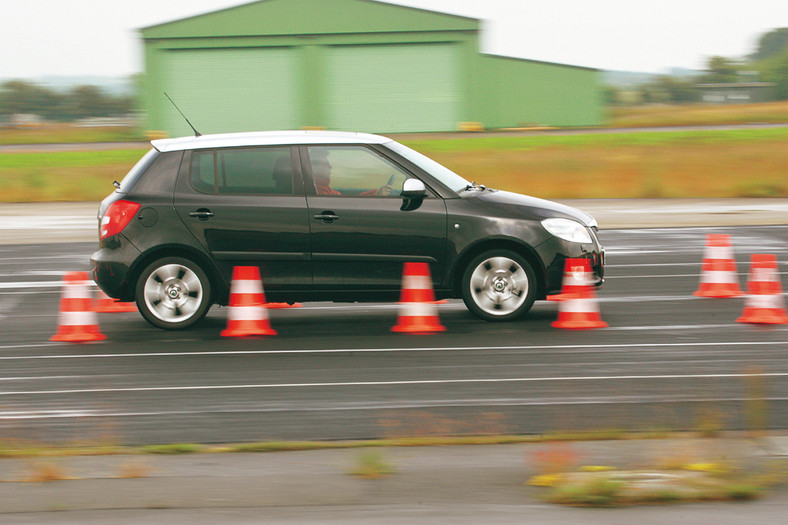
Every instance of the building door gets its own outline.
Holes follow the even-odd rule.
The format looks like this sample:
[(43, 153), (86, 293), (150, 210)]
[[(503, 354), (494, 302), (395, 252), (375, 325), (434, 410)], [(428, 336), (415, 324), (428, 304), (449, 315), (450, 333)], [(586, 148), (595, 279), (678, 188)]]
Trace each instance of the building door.
[(460, 69), (461, 59), (457, 44), (436, 44), (382, 45), (361, 45), (333, 46), (326, 49), (326, 107), (328, 128), (352, 131), (379, 132), (449, 131), (457, 129), (460, 119)]

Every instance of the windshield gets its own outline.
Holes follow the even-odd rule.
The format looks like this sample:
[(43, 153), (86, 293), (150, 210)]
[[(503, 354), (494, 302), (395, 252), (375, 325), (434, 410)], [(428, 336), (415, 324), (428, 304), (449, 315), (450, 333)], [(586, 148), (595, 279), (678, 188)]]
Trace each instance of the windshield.
[(145, 172), (150, 165), (160, 153), (154, 148), (147, 152), (126, 175), (121, 182), (120, 185), (116, 191), (120, 193), (127, 193), (132, 187), (141, 174)]
[(410, 148), (394, 141), (385, 144), (385, 146), (397, 153), (428, 173), (456, 193), (462, 191), (472, 183), (433, 160)]

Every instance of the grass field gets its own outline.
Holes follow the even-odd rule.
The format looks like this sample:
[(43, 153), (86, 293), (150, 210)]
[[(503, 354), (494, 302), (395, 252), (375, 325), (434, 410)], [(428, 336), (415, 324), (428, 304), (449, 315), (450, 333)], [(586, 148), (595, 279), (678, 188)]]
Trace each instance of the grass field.
[(510, 137), (408, 142), (410, 146), (433, 158), (468, 179), (494, 187), (547, 198), (666, 198), (703, 197), (788, 197), (788, 128), (752, 130), (653, 132), (524, 137)]
[(52, 124), (41, 126), (24, 128), (20, 129), (8, 128), (4, 129), (0, 128), (0, 144), (6, 145), (31, 144), (111, 142), (140, 141), (146, 140), (145, 134), (138, 129), (131, 127), (78, 127), (67, 124)]
[(101, 200), (113, 190), (112, 181), (123, 177), (148, 148), (141, 149), (86, 152), (26, 153), (16, 153), (0, 154), (0, 201), (7, 202), (82, 201), (94, 201)]
[(679, 106), (661, 105), (637, 107), (615, 108), (609, 111), (608, 117), (610, 127), (686, 126), (695, 125), (711, 125), (765, 123), (783, 123), (788, 122), (788, 101), (752, 104), (718, 105), (683, 105)]
[[(788, 128), (750, 130), (638, 132), (552, 136), (495, 137), (417, 140), (403, 142), (450, 168), (466, 178), (493, 187), (546, 198), (788, 197)], [(11, 153), (0, 154), (0, 201), (10, 202), (41, 201), (98, 201), (112, 191), (112, 181), (121, 179), (148, 147), (137, 149), (87, 152)]]

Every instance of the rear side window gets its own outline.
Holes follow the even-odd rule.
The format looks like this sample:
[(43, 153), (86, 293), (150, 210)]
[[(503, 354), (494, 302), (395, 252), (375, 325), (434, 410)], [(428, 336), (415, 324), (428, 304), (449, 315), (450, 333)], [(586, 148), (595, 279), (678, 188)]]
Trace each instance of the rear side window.
[(256, 147), (209, 150), (196, 150), (192, 152), (190, 168), (190, 182), (193, 188), (204, 193), (239, 194), (260, 194), (293, 195), (293, 177), (290, 147)]

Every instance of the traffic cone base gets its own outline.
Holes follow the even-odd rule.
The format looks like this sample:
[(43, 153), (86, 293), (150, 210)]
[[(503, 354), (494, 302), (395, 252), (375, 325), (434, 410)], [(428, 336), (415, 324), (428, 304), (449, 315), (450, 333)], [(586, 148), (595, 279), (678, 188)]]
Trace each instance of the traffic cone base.
[(445, 331), (446, 329), (439, 321), (428, 263), (405, 263), (403, 271), (403, 281), (400, 299), (400, 312), (397, 324), (390, 330), (397, 333), (426, 334)]
[(304, 306), (300, 303), (292, 303), (292, 304), (284, 302), (273, 302), (271, 303), (265, 303), (265, 308), (270, 309), (299, 308)]
[(591, 297), (584, 298), (565, 298), (562, 302), (559, 308), (559, 314), (558, 319), (551, 324), (552, 327), (557, 328), (573, 330), (583, 330), (609, 327), (608, 323), (602, 321), (601, 316), (597, 307), (595, 298)]
[(742, 323), (765, 324), (788, 324), (788, 316), (779, 314), (772, 309), (766, 309), (746, 308), (741, 316), (736, 321)]
[(446, 331), (445, 326), (439, 324), (435, 325), (434, 316), (430, 315), (431, 316), (410, 316), (406, 324), (399, 324), (391, 328), (392, 332), (405, 333), (424, 334), (429, 333)]
[(89, 278), (86, 272), (68, 272), (64, 277), (64, 284), (60, 304), (58, 319), (58, 332), (51, 337), (49, 341), (62, 342), (88, 342), (106, 340), (106, 335), (101, 333), (97, 322), (96, 315), (93, 309), (93, 299), (89, 284)]
[(99, 290), (93, 311), (99, 313), (111, 313), (134, 312), (139, 311), (134, 302), (124, 302), (108, 297), (103, 291)]
[(58, 333), (51, 337), (49, 341), (60, 342), (86, 342), (106, 340), (107, 336), (99, 331), (99, 330), (96, 326), (88, 325), (72, 325), (74, 326), (62, 327), (59, 329)]
[(227, 328), (219, 334), (223, 337), (249, 337), (277, 335), (276, 331), (271, 328), (267, 311), (262, 282), (258, 268), (254, 266), (236, 266), (233, 271)]

